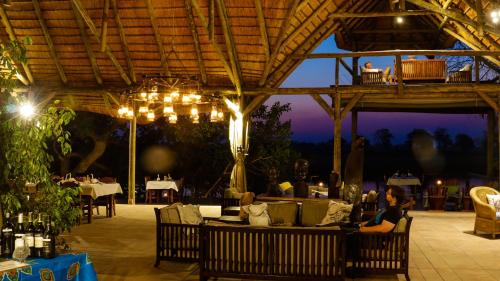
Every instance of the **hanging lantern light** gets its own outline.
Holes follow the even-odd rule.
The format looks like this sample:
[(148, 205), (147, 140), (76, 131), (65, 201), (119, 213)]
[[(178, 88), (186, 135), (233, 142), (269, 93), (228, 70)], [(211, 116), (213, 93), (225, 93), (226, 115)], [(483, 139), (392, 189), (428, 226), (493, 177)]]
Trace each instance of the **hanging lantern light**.
[(140, 106), (138, 111), (139, 111), (140, 114), (144, 114), (148, 113), (148, 106), (144, 105), (143, 105), (141, 106)]
[(129, 117), (130, 119), (133, 118), (134, 114), (134, 110), (133, 112), (132, 108), (128, 108), (127, 111), (126, 115), (128, 119)]
[(215, 122), (219, 121), (217, 107), (214, 105), (213, 104), (212, 109), (210, 115), (210, 120), (211, 122)]
[(219, 121), (223, 121), (224, 119), (224, 114), (221, 110), (220, 112), (218, 112), (217, 116), (219, 120)]
[(173, 100), (171, 95), (165, 95), (164, 98), (164, 103), (172, 103)]
[(142, 100), (146, 100), (148, 96), (147, 92), (143, 89), (140, 93), (140, 96)]
[(173, 112), (174, 114), (174, 110), (172, 105), (166, 105), (165, 107), (164, 105), (163, 112), (165, 116), (172, 114)]
[(182, 95), (181, 101), (183, 102), (181, 103), (185, 105), (190, 103), (191, 101), (191, 99), (189, 95)]
[(177, 122), (177, 115), (175, 112), (169, 116), (168, 119), (169, 123), (172, 124), (176, 124)]
[(147, 114), (147, 120), (150, 121), (154, 121), (155, 117), (155, 115), (154, 111), (150, 110), (149, 110)]
[(179, 99), (180, 95), (178, 91), (177, 90), (173, 90), (175, 91), (172, 91), (170, 95), (173, 101), (177, 101)]
[(193, 104), (193, 105), (191, 109), (191, 116), (190, 116), (193, 123), (199, 123), (199, 114), (196, 104)]

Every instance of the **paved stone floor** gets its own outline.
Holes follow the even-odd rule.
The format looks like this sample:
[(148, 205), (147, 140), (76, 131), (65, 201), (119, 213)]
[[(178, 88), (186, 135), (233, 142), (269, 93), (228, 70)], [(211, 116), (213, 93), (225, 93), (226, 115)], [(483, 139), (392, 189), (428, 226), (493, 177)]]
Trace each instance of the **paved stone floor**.
[[(87, 251), (91, 254), (100, 281), (115, 281), (132, 280), (136, 281), (163, 280), (198, 280), (198, 269), (197, 264), (189, 264), (166, 262), (162, 262), (158, 269), (153, 266), (155, 255), (155, 225), (153, 205), (117, 205), (117, 216), (112, 218), (96, 217), (92, 224), (84, 224), (73, 229), (71, 233), (66, 238), (71, 244), (73, 250)], [(478, 236), (472, 234), (474, 214), (465, 212), (438, 212), (410, 211), (410, 215), (414, 217), (414, 221), (412, 225), (410, 251), (410, 276), (412, 280), (460, 280), (475, 281), (500, 280), (500, 238), (494, 240), (489, 236), (484, 235)], [(369, 276), (360, 280), (404, 280), (404, 276), (373, 277)], [(105, 212), (102, 208), (101, 214)]]

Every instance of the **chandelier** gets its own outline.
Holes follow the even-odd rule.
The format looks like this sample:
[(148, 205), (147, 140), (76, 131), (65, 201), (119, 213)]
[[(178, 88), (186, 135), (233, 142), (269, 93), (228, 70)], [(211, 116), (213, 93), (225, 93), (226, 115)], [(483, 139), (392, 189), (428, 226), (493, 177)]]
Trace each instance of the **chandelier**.
[(167, 121), (172, 124), (177, 123), (178, 115), (189, 115), (190, 119), (193, 123), (199, 123), (200, 113), (209, 113), (211, 122), (216, 122), (224, 120), (224, 116), (220, 99), (213, 95), (202, 95), (199, 83), (197, 79), (192, 77), (182, 77), (158, 76), (145, 76), (141, 84), (133, 89), (129, 90), (120, 96), (120, 104), (117, 115), (121, 118), (131, 119), (135, 116), (149, 122), (155, 121), (157, 117), (164, 116)]

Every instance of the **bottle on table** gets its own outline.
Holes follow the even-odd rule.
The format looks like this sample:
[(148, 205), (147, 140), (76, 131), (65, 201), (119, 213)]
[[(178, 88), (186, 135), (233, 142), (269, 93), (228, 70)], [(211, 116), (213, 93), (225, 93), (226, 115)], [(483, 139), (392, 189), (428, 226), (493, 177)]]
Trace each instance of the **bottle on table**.
[(49, 220), (47, 224), (47, 228), (43, 238), (43, 244), (42, 257), (45, 258), (54, 258), (55, 256), (55, 243), (54, 222), (52, 222), (50, 217), (49, 215)]
[(18, 216), (18, 220), (17, 227), (15, 233), (16, 235), (25, 234), (24, 225), (23, 217), (23, 213), (19, 213)]
[(14, 249), (14, 237), (13, 233), (14, 227), (10, 219), (10, 213), (6, 213), (6, 222), (3, 227), (2, 230), (2, 256), (5, 257), (11, 257), (12, 254)]
[(34, 253), (34, 257), (40, 257), (42, 256), (43, 244), (43, 236), (45, 232), (45, 230), (42, 219), (42, 215), (40, 212), (38, 215), (38, 220), (35, 228), (34, 239), (34, 244), (35, 249)]
[(27, 245), (30, 249), (30, 257), (34, 256), (34, 250), (35, 252), (34, 243), (34, 239), (35, 227), (33, 223), (32, 215), (31, 211), (28, 215), (28, 223), (27, 228), (25, 234), (25, 240)]

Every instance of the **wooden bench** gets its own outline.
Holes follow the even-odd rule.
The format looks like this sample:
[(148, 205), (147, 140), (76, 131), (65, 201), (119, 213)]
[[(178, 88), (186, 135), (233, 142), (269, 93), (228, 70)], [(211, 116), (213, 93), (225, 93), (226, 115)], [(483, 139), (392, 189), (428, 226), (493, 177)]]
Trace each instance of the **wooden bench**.
[[(425, 60), (402, 60), (402, 76), (403, 82), (445, 82), (447, 71), (446, 59), (427, 59)], [(395, 65), (395, 77), (398, 77), (396, 72), (397, 68)]]
[(448, 76), (447, 83), (471, 83), (472, 81), (472, 71), (468, 70), (468, 71), (461, 70), (463, 71), (456, 71), (450, 72)]
[(340, 230), (329, 228), (273, 227), (223, 226), (203, 225), (200, 229), (200, 280), (206, 280), (210, 277), (221, 277), (245, 279), (295, 280), (299, 279), (312, 280), (345, 280), (345, 244), (344, 233)]
[(409, 258), (409, 246), (410, 242), (409, 237), (411, 224), (413, 217), (408, 217), (405, 212), (405, 225), (397, 226), (395, 230), (389, 233), (355, 233), (353, 238), (356, 251), (352, 257), (352, 269), (355, 274), (404, 274), (407, 281), (410, 280), (408, 268)]

